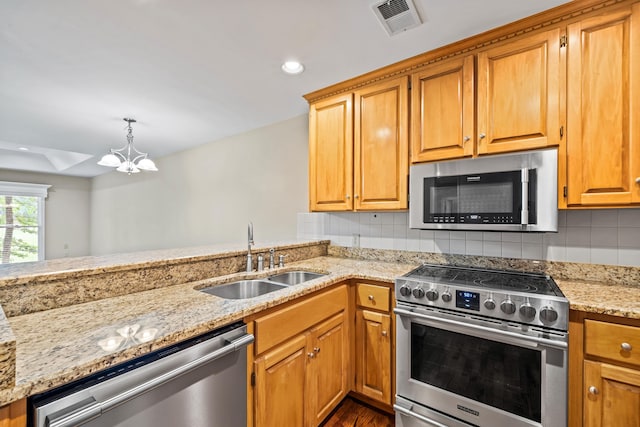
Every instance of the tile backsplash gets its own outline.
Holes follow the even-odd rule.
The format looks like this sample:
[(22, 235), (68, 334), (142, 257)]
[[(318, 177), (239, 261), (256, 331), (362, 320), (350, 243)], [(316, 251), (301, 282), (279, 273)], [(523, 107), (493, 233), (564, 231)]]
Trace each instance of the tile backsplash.
[(559, 211), (558, 233), (487, 232), (469, 231), (416, 230), (408, 228), (408, 212), (351, 212), (329, 213), (298, 213), (297, 234), (299, 238), (315, 238), (330, 239), (333, 245), (354, 247), (487, 256), (629, 266), (640, 266), (640, 209), (608, 209), (600, 210)]

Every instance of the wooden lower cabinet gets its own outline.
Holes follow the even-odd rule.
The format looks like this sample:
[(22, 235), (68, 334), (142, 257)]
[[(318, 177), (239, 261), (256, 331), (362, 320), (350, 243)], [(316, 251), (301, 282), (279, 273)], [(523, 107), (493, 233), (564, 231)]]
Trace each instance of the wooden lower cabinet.
[(26, 399), (22, 399), (20, 400), (4, 406), (0, 408), (0, 427), (26, 427)]
[(258, 427), (273, 427), (294, 426), (309, 427), (319, 425), (349, 392), (350, 331), (348, 319), (348, 285), (341, 285), (302, 301), (285, 307), (255, 320), (256, 354), (253, 362), (255, 379), (253, 391), (254, 425)]
[(309, 383), (307, 400), (310, 405), (308, 411), (310, 418), (308, 425), (317, 426), (340, 402), (346, 395), (348, 391), (347, 385), (348, 363), (349, 359), (347, 326), (345, 312), (336, 315), (311, 330), (308, 351)]
[(357, 393), (391, 410), (393, 391), (394, 372), (393, 319), (393, 301), (389, 284), (374, 282), (363, 282), (357, 281), (355, 285), (355, 356), (354, 360), (355, 376), (354, 388)]
[(356, 356), (355, 360), (356, 370), (356, 378), (355, 387), (357, 392), (383, 403), (391, 405), (391, 315), (364, 309), (358, 309), (356, 313)]
[(586, 392), (584, 402), (584, 427), (619, 426), (640, 426), (640, 370), (625, 368), (610, 364), (585, 360), (584, 365), (584, 383)]
[(640, 320), (582, 312), (572, 310), (570, 315), (569, 372), (569, 427), (597, 427), (640, 426)]
[(264, 427), (304, 426), (304, 406), (308, 399), (307, 392), (308, 388), (306, 384), (307, 380), (307, 335), (300, 335), (283, 344), (276, 347), (255, 361), (255, 394), (256, 406), (255, 417), (256, 425)]

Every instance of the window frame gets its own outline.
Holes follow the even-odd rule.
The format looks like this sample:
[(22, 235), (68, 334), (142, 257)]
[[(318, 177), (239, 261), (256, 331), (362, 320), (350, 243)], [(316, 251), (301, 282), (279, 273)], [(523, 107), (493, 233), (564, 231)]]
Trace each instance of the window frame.
[[(45, 200), (48, 196), (48, 190), (52, 185), (27, 183), (0, 181), (0, 195), (35, 197), (37, 198), (38, 219), (38, 261), (43, 261), (45, 257)], [(10, 263), (13, 264), (20, 264), (18, 263)]]

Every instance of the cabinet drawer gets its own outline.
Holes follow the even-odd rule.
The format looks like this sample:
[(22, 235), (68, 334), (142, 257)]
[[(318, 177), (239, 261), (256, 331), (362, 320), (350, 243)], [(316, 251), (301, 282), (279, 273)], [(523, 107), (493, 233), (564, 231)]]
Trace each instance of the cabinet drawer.
[(356, 283), (356, 298), (358, 306), (388, 312), (390, 307), (390, 289), (385, 286), (374, 285), (362, 283)]
[(585, 320), (585, 353), (589, 355), (600, 357), (640, 366), (640, 327), (627, 326), (591, 320)]
[(324, 292), (299, 303), (294, 304), (275, 312), (255, 320), (255, 352), (258, 354), (310, 328), (334, 314), (346, 309), (347, 305), (347, 288), (345, 284)]

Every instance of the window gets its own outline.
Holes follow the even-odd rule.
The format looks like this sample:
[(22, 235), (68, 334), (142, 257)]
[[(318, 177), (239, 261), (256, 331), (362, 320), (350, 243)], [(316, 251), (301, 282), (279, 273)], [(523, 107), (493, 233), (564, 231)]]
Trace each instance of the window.
[(0, 181), (0, 263), (4, 264), (11, 263), (44, 260), (44, 200), (47, 196), (49, 185), (6, 182)]

